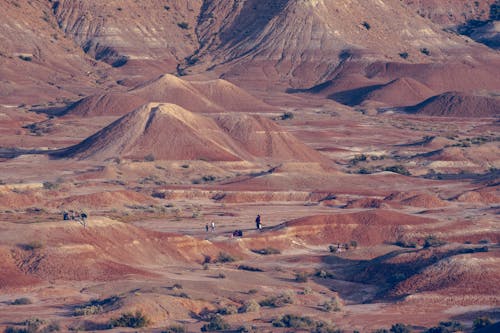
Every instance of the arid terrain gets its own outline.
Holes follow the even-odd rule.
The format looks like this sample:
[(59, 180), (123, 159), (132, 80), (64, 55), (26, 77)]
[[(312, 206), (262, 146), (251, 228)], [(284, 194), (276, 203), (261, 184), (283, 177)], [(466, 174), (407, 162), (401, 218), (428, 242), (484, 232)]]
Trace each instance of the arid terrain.
[[(210, 331), (243, 332), (445, 332), (500, 332), (500, 42), (499, 1), (433, 0), (272, 0), (109, 0), (2, 0), (0, 30), (0, 331), (5, 332), (191, 332)], [(259, 231), (255, 219), (260, 213), (262, 226)]]

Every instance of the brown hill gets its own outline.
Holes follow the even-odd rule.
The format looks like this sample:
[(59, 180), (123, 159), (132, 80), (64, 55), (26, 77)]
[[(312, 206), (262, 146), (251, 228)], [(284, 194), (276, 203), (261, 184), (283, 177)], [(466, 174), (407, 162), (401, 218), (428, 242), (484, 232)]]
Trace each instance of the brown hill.
[(70, 106), (64, 113), (68, 115), (87, 116), (122, 116), (132, 111), (141, 105), (151, 102), (172, 103), (195, 112), (250, 111), (269, 111), (278, 109), (266, 104), (231, 83), (221, 79), (204, 81), (187, 81), (170, 74), (165, 74), (153, 80), (144, 83), (126, 92), (100, 94), (87, 97)]
[(474, 96), (457, 92), (448, 92), (443, 94), (434, 96), (414, 106), (405, 108), (404, 110), (409, 113), (433, 116), (472, 117), (500, 117), (500, 99), (496, 98), (480, 96)]
[(149, 103), (124, 116), (102, 130), (76, 145), (53, 153), (53, 157), (106, 160), (116, 158), (123, 158), (143, 160), (147, 157), (163, 160), (188, 160), (231, 161), (252, 160), (259, 158), (282, 161), (291, 160), (313, 162), (327, 162), (326, 158), (281, 129), (270, 120), (263, 117), (238, 114), (221, 115), (214, 119), (192, 113), (174, 104)]

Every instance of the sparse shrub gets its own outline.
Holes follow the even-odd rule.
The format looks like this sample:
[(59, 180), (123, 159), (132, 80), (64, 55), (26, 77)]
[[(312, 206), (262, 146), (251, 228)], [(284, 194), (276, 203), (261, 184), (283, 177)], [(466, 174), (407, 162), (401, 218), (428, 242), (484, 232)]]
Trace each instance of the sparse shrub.
[(451, 333), (459, 331), (463, 331), (464, 329), (463, 325), (456, 321), (448, 321), (446, 322), (441, 322), (440, 321), (439, 326), (432, 327), (423, 332), (425, 333)]
[(170, 6), (166, 5), (164, 7), (165, 10), (169, 11), (170, 10)]
[(238, 309), (236, 306), (232, 305), (228, 305), (218, 310), (217, 312), (222, 315), (230, 315), (238, 313)]
[(489, 317), (485, 316), (482, 316), (475, 319), (474, 319), (473, 323), (473, 327), (474, 331), (475, 331), (488, 326), (492, 324), (492, 323)]
[(32, 332), (37, 332), (41, 326), (45, 324), (45, 321), (39, 318), (35, 318), (32, 318), (25, 320), (23, 324), (26, 326), (27, 332), (31, 333)]
[(390, 333), (389, 330), (388, 330), (384, 328), (380, 328), (380, 329), (373, 330), (372, 333)]
[(219, 315), (215, 314), (217, 315), (212, 315), (209, 321), (209, 323), (202, 326), (201, 329), (202, 332), (215, 331), (226, 330), (230, 329), (230, 325)]
[(37, 249), (42, 249), (44, 246), (42, 242), (37, 240), (36, 241), (32, 241), (26, 244), (23, 244), (21, 247), (25, 250), (30, 251), (39, 250)]
[(294, 302), (293, 294), (290, 292), (286, 292), (276, 296), (272, 296), (265, 299), (259, 302), (260, 307), (261, 306), (276, 307), (282, 307), (289, 304), (293, 304)]
[(21, 55), (17, 56), (20, 57), (18, 58), (24, 61), (31, 62), (33, 58), (32, 57), (32, 56)]
[(217, 278), (221, 279), (225, 279), (226, 277), (225, 273), (221, 272), (220, 271), (217, 277)]
[(369, 30), (371, 29), (371, 25), (367, 22), (365, 20), (362, 24), (364, 28), (365, 27), (368, 31)]
[(88, 306), (79, 307), (75, 308), (74, 312), (73, 313), (74, 316), (84, 316), (98, 314), (102, 312), (103, 312), (103, 307), (100, 305), (86, 305)]
[(277, 249), (270, 247), (265, 248), (256, 250), (251, 250), (255, 253), (261, 254), (262, 255), (266, 255), (281, 254), (281, 251)]
[(294, 114), (291, 112), (285, 112), (280, 116), (281, 120), (292, 120), (294, 118)]
[(186, 169), (190, 167), (188, 164), (184, 164), (180, 166), (182, 167), (180, 168), (182, 168)]
[(184, 333), (186, 332), (186, 328), (184, 326), (180, 325), (171, 325), (161, 332), (162, 333)]
[(392, 333), (411, 333), (411, 330), (409, 326), (401, 323), (397, 323), (392, 325), (390, 330), (388, 330)]
[(59, 188), (60, 184), (56, 182), (52, 182), (46, 181), (44, 182), (43, 183), (43, 188), (47, 190), (55, 190)]
[(32, 300), (26, 297), (23, 297), (21, 298), (16, 299), (10, 303), (13, 305), (25, 305), (32, 304)]
[(314, 275), (317, 277), (325, 279), (327, 278), (332, 279), (336, 277), (331, 273), (327, 271), (323, 270), (317, 270)]
[(384, 171), (388, 171), (396, 173), (407, 176), (410, 176), (411, 174), (404, 166), (400, 165), (396, 165), (394, 166), (390, 166), (385, 168)]
[(256, 289), (251, 289), (247, 292), (250, 296), (251, 295), (258, 293), (258, 290)]
[(149, 154), (145, 156), (144, 157), (144, 161), (150, 162), (155, 161), (155, 158), (153, 154)]
[(172, 287), (172, 289), (183, 289), (183, 286), (181, 284), (177, 283), (175, 283)]
[(356, 172), (359, 174), (370, 174), (370, 171), (366, 168), (361, 168)]
[(239, 270), (242, 270), (254, 272), (263, 272), (263, 270), (259, 268), (245, 265), (240, 265), (236, 268)]
[(351, 165), (355, 165), (359, 163), (360, 162), (365, 162), (367, 160), (367, 156), (363, 154), (359, 154), (361, 155), (357, 155), (349, 161), (350, 166)]
[(406, 52), (403, 52), (399, 53), (399, 56), (404, 59), (407, 59), (409, 56), (410, 55)]
[(434, 235), (430, 235), (426, 237), (424, 241), (424, 248), (435, 247), (441, 246), (445, 244), (446, 243), (442, 240), (441, 240)]
[(234, 257), (227, 253), (223, 252), (219, 252), (219, 254), (217, 258), (217, 262), (222, 263), (227, 263), (236, 261), (236, 259)]
[(204, 263), (203, 266), (203, 270), (209, 270), (209, 264), (208, 263)]
[(358, 245), (357, 241), (353, 240), (351, 240), (349, 244), (350, 246), (351, 247), (355, 249), (355, 247), (356, 249)]
[(309, 295), (313, 294), (313, 289), (312, 291), (311, 287), (307, 286), (307, 288), (306, 286), (302, 292), (303, 295)]
[(187, 293), (183, 292), (176, 294), (175, 296), (182, 298), (190, 299), (190, 297)]
[(339, 296), (337, 295), (336, 295), (330, 299), (331, 300), (326, 301), (320, 305), (320, 307), (323, 311), (328, 312), (338, 312), (342, 310), (342, 302)]
[(295, 274), (295, 282), (302, 283), (304, 283), (308, 281), (308, 274), (305, 272), (299, 272)]
[(427, 56), (431, 55), (430, 54), (430, 51), (426, 48), (421, 48), (420, 51), (421, 53)]
[(408, 241), (403, 239), (400, 239), (396, 241), (395, 244), (397, 246), (405, 248), (416, 248), (417, 245), (416, 242), (412, 241)]
[(313, 327), (314, 325), (314, 321), (309, 317), (304, 316), (304, 317), (292, 314), (286, 314), (281, 317), (281, 318), (273, 320), (272, 324), (276, 327), (299, 328), (307, 329)]
[(217, 178), (215, 176), (211, 175), (206, 175), (202, 177), (202, 180), (205, 182), (212, 182), (216, 180)]
[(239, 312), (242, 313), (253, 312), (257, 312), (260, 310), (260, 306), (258, 302), (252, 299), (244, 303), (242, 307), (240, 307)]
[(150, 322), (148, 318), (140, 311), (136, 311), (135, 314), (129, 312), (127, 313), (123, 313), (120, 317), (110, 320), (108, 325), (110, 328), (121, 327), (126, 327), (137, 328), (146, 327)]
[(20, 328), (11, 326), (7, 326), (5, 330), (4, 329), (4, 333), (34, 333), (34, 331), (32, 332), (28, 331), (28, 329), (26, 328)]
[(177, 23), (178, 27), (180, 27), (180, 28), (185, 30), (189, 29), (189, 25), (188, 23), (183, 21), (184, 22), (181, 22)]
[(480, 244), (488, 244), (491, 242), (487, 239), (483, 239), (478, 242)]
[(336, 253), (338, 249), (338, 247), (334, 245), (329, 245), (329, 247), (328, 247), (330, 252), (332, 253)]

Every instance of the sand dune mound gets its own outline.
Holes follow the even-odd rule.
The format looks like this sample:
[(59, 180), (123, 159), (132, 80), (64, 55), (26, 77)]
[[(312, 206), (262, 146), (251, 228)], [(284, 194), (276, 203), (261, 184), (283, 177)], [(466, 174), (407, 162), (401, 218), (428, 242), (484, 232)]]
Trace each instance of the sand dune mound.
[(416, 80), (409, 77), (402, 77), (392, 81), (377, 89), (367, 94), (364, 98), (364, 100), (371, 100), (385, 103), (385, 104), (393, 106), (401, 106), (412, 105), (428, 98), (436, 94), (430, 88)]
[(165, 74), (153, 80), (148, 81), (126, 92), (98, 94), (87, 97), (77, 102), (68, 108), (65, 113), (69, 115), (88, 116), (122, 116), (132, 111), (143, 104), (150, 102), (173, 103), (194, 112), (212, 112), (235, 111), (241, 112), (254, 111), (268, 111), (277, 109), (263, 102), (231, 83), (221, 79), (202, 81), (187, 81), (170, 74)]
[(467, 191), (452, 199), (455, 201), (462, 202), (474, 203), (491, 204), (500, 204), (500, 196), (497, 189), (483, 189), (481, 190)]
[(412, 226), (430, 223), (434, 221), (433, 219), (414, 216), (388, 210), (379, 209), (345, 214), (311, 216), (287, 222), (283, 226), (288, 234), (296, 235), (300, 238), (308, 242), (326, 243), (337, 242), (347, 242), (354, 240), (363, 245), (372, 245), (396, 241), (398, 231), (405, 226)]
[(488, 253), (476, 253), (459, 255), (443, 259), (425, 269), (397, 285), (394, 292), (395, 295), (405, 295), (428, 291), (434, 291), (458, 294), (490, 294), (500, 282), (500, 277), (498, 274), (499, 258)]
[(468, 95), (460, 92), (449, 92), (434, 96), (414, 106), (405, 108), (404, 110), (409, 113), (432, 116), (468, 117), (500, 117), (500, 99), (489, 97)]
[(401, 191), (397, 191), (390, 194), (384, 198), (384, 201), (394, 201), (398, 202), (415, 196), (422, 194), (421, 193), (417, 191), (407, 191), (409, 192)]
[(99, 94), (86, 97), (78, 101), (65, 110), (63, 114), (79, 116), (118, 116), (126, 114), (147, 102), (147, 100), (141, 97), (125, 93), (106, 93), (104, 94)]
[(231, 114), (219, 116), (215, 119), (192, 113), (175, 104), (149, 103), (124, 116), (102, 130), (76, 145), (53, 153), (52, 157), (106, 160), (116, 158), (138, 159), (143, 161), (146, 157), (161, 160), (185, 160), (230, 161), (253, 160), (257, 158), (267, 158), (271, 160), (287, 161), (328, 162), (322, 155), (299, 141), (293, 136), (280, 128), (267, 118), (242, 114)]
[(413, 196), (400, 201), (400, 203), (407, 206), (427, 208), (435, 208), (444, 207), (449, 204), (435, 195), (427, 193), (417, 195)]
[[(12, 268), (16, 274), (33, 279), (94, 280), (103, 281), (119, 279), (127, 275), (136, 275), (149, 276), (153, 275), (151, 268), (177, 263), (194, 263), (201, 262), (205, 255), (216, 256), (219, 251), (212, 243), (187, 236), (153, 232), (138, 228), (131, 225), (99, 217), (90, 217), (87, 222), (87, 228), (73, 221), (65, 221), (50, 223), (43, 223), (21, 233), (17, 230), (20, 245), (13, 247), (4, 262), (14, 262), (16, 269)], [(36, 239), (41, 241), (42, 246), (35, 249), (30, 249), (23, 246), (23, 240)]]
[(362, 198), (360, 199), (352, 200), (348, 202), (347, 203), (343, 208), (351, 209), (354, 208), (388, 208), (388, 204), (382, 200), (381, 199), (371, 198)]
[(306, 161), (312, 161), (327, 162), (326, 158), (318, 152), (312, 149), (298, 140), (292, 135), (284, 130), (267, 118), (259, 116), (252, 116), (237, 114), (225, 114), (217, 117), (215, 120), (222, 129), (226, 133), (252, 155), (258, 157), (273, 158), (281, 160)]
[(86, 159), (90, 158), (104, 160), (119, 157), (142, 160), (147, 156), (151, 156), (157, 159), (172, 160), (188, 160), (203, 159), (211, 161), (236, 161), (240, 159), (235, 152), (231, 150), (231, 143), (228, 137), (221, 133), (216, 123), (211, 119), (194, 114), (174, 104), (167, 104), (151, 103), (143, 106), (117, 120), (110, 125), (78, 144), (53, 154), (53, 156), (58, 157)]

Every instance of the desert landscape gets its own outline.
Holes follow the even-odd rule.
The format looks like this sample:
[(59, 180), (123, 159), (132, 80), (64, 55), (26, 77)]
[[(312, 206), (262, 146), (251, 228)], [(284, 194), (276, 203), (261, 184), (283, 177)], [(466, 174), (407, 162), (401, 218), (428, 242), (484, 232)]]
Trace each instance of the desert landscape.
[(86, 332), (341, 332), (396, 333), (500, 332), (500, 3), (496, 0), (348, 0), (109, 0), (4, 0), (0, 2), (2, 22), (0, 26), (0, 331), (8, 333)]

